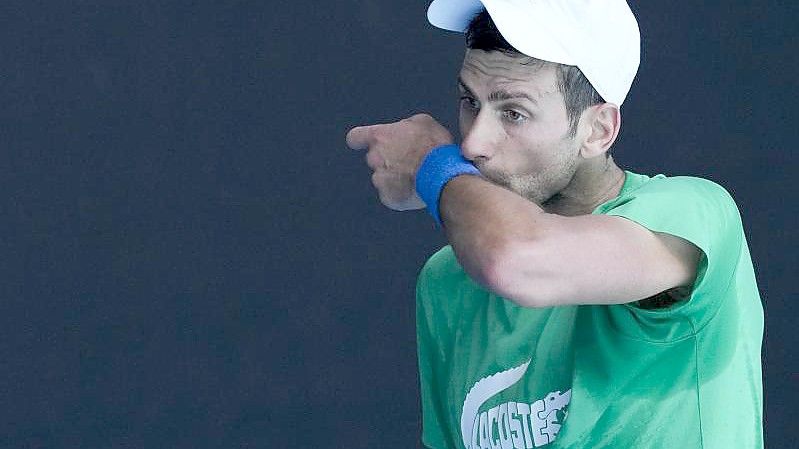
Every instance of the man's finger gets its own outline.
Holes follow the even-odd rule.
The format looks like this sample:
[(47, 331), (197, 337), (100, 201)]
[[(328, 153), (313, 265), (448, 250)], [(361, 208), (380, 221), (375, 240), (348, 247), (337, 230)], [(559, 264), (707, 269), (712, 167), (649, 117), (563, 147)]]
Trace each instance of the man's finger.
[(388, 166), (385, 160), (376, 150), (371, 150), (366, 153), (366, 162), (368, 167), (374, 171), (380, 169), (387, 169)]
[(368, 148), (372, 141), (372, 135), (374, 126), (360, 126), (351, 129), (347, 134), (346, 137), (347, 146), (353, 150), (364, 149)]

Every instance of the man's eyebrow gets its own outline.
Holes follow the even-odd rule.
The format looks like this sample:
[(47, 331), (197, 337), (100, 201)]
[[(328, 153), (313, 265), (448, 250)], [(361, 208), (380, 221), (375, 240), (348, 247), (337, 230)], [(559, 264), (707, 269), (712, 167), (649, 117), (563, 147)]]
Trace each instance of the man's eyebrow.
[[(488, 97), (489, 102), (515, 99), (520, 98), (525, 99), (536, 105), (539, 103), (535, 99), (526, 92), (516, 91), (497, 90), (490, 93)], [(474, 96), (471, 90), (459, 76), (458, 81), (459, 86), (469, 95)]]
[(464, 90), (467, 93), (473, 96), (474, 96), (472, 92), (462, 79), (462, 78), (459, 77), (457, 81), (460, 88)]

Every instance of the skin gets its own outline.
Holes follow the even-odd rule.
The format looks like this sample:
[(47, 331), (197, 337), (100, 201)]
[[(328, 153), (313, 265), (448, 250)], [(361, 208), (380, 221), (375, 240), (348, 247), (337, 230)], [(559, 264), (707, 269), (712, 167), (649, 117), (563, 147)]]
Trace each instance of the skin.
[[(459, 77), (461, 147), (463, 155), (480, 169), (482, 177), (465, 175), (451, 179), (442, 192), (439, 208), (447, 237), (465, 271), (490, 291), (528, 308), (576, 304), (612, 304), (636, 301), (673, 288), (692, 285), (701, 253), (693, 244), (671, 235), (655, 233), (625, 218), (589, 214), (598, 205), (618, 195), (624, 181), (624, 173), (607, 154), (618, 134), (621, 122), (618, 106), (608, 103), (592, 106), (582, 112), (575, 135), (571, 136), (563, 97), (557, 88), (555, 68), (549, 64), (526, 65), (529, 58), (479, 50), (467, 50)], [(398, 211), (425, 207), (414, 191), (415, 174), (422, 160), (433, 147), (454, 142), (450, 133), (429, 115), (420, 114), (395, 123), (352, 128), (346, 138), (352, 149), (367, 149), (366, 162), (374, 171), (372, 180), (384, 205)]]
[[(593, 130), (587, 125), (588, 120), (597, 120), (607, 134), (598, 136), (611, 141), (615, 139), (620, 119), (618, 109), (614, 104), (592, 108), (585, 112), (576, 136), (570, 136), (568, 117), (562, 94), (558, 91), (556, 69), (553, 64), (524, 65), (529, 58), (479, 50), (468, 50), (459, 77), (459, 121), (461, 134), (464, 138), (461, 145), (464, 156), (475, 164), (485, 177), (541, 206), (548, 212), (564, 215), (576, 215), (590, 213), (596, 206), (618, 194), (624, 181), (624, 172), (609, 158), (601, 157), (596, 147), (581, 149), (581, 144)], [(531, 98), (511, 98), (500, 101), (488, 101), (489, 94), (498, 91), (522, 93)]]

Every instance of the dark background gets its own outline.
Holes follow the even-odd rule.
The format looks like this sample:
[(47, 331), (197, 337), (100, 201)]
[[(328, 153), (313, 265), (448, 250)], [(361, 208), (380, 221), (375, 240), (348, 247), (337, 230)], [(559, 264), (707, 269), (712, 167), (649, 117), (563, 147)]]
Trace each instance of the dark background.
[[(0, 5), (0, 186), (0, 410), (0, 446), (12, 448), (295, 447), (417, 447), (420, 429), (413, 300), (415, 277), (426, 257), (446, 242), (423, 212), (392, 213), (377, 202), (362, 155), (345, 148), (343, 135), (353, 125), (396, 120), (416, 112), (428, 111), (456, 131), (455, 79), (463, 54), (463, 37), (434, 29), (425, 22), (426, 1), (138, 1), (4, 2)], [(796, 2), (633, 2), (643, 35), (642, 67), (623, 109), (624, 126), (614, 154), (622, 166), (644, 173), (691, 174), (707, 177), (729, 188), (741, 208), (766, 310), (764, 365), (767, 447), (780, 448), (797, 439), (799, 362), (797, 356), (795, 268), (797, 264), (795, 177), (797, 47)]]

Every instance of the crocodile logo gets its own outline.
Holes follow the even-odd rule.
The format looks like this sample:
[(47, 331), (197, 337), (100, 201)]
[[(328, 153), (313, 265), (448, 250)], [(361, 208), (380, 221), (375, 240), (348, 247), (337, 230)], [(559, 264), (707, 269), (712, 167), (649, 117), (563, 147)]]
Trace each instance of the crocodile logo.
[(483, 378), (474, 385), (466, 396), (461, 413), (461, 432), (465, 449), (531, 449), (546, 445), (554, 441), (568, 413), (567, 408), (571, 398), (571, 390), (551, 392), (544, 397), (529, 403), (525, 401), (519, 402), (510, 401), (480, 412), (481, 406), (492, 397), (517, 383), (525, 375), (531, 360), (516, 367)]

